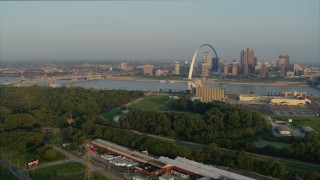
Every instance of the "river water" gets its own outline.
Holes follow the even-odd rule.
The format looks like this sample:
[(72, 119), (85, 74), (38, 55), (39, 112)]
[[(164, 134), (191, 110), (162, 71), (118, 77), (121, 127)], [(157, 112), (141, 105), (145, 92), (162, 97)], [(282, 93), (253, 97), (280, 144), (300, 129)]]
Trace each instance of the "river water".
[[(111, 89), (139, 90), (150, 91), (160, 91), (158, 90), (167, 91), (171, 90), (174, 91), (185, 91), (188, 86), (188, 82), (175, 82), (171, 83), (156, 81), (136, 81), (114, 80), (99, 80), (93, 81), (79, 80), (73, 85), (80, 86), (86, 88)], [(205, 83), (204, 86), (213, 87), (220, 87), (225, 88), (227, 94), (246, 94), (250, 93), (266, 95), (268, 94), (277, 94), (282, 91), (291, 91), (293, 90), (306, 92), (309, 94), (320, 96), (320, 90), (309, 86), (297, 85), (281, 85), (259, 84), (240, 84), (218, 83)], [(70, 86), (70, 80), (58, 80), (57, 83), (63, 86)], [(17, 81), (13, 78), (6, 79), (5, 78), (0, 78), (0, 84)], [(44, 82), (39, 82), (38, 85), (42, 86), (48, 84)]]

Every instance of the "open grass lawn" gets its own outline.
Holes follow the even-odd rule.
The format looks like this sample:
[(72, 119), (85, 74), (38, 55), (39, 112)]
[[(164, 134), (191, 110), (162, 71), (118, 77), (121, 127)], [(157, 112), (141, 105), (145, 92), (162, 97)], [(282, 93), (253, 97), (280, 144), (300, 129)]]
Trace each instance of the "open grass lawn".
[[(93, 179), (96, 180), (109, 180), (108, 178), (96, 173), (93, 173)], [(85, 175), (84, 174), (83, 172), (82, 174), (75, 176), (69, 177), (66, 179), (71, 180), (83, 180)]]
[[(6, 147), (1, 147), (1, 154), (5, 156), (14, 164), (19, 167), (24, 167), (26, 162), (27, 162), (33, 159), (33, 153), (22, 153), (18, 152), (14, 146), (4, 146)], [(52, 162), (61, 161), (67, 159), (64, 155), (58, 152), (57, 153), (57, 157), (55, 160), (51, 161), (40, 159), (40, 163), (43, 164), (51, 163)]]
[(137, 103), (130, 106), (129, 105), (129, 110), (143, 110), (162, 111), (166, 111), (180, 113), (187, 113), (194, 114), (192, 113), (183, 111), (179, 111), (172, 108), (172, 104), (174, 100), (169, 97), (170, 96), (175, 96), (175, 94), (153, 94), (149, 96), (144, 98), (144, 99)]
[[(320, 172), (320, 166), (318, 165), (319, 166), (306, 165), (298, 163), (285, 161), (284, 160), (280, 160), (274, 159), (277, 161), (281, 162), (286, 168), (289, 173), (294, 174), (304, 174), (314, 172)], [(262, 161), (267, 160), (267, 158), (259, 157), (255, 156), (252, 156), (255, 161)]]
[(172, 100), (168, 97), (170, 96), (166, 94), (153, 94), (155, 95), (151, 95), (145, 98), (138, 103), (134, 104), (129, 107), (129, 109), (138, 110), (146, 110), (163, 111), (173, 111), (173, 109), (171, 107)]
[(271, 145), (279, 149), (283, 148), (284, 147), (289, 147), (290, 145), (285, 143), (275, 142), (263, 140), (258, 141), (254, 142), (255, 143), (257, 147), (262, 148), (260, 147), (264, 147), (268, 145)]
[(121, 111), (121, 109), (119, 108), (114, 108), (110, 109), (106, 109), (101, 113), (102, 115), (103, 116), (109, 120), (113, 120), (114, 117), (118, 115)]
[(17, 178), (8, 170), (1, 165), (0, 166), (0, 179), (7, 180), (17, 180)]
[(287, 170), (293, 173), (298, 174), (303, 174), (313, 172), (320, 172), (320, 166), (314, 166), (304, 165), (296, 163), (288, 162), (280, 160), (280, 162), (282, 162), (287, 168)]
[(320, 132), (320, 117), (303, 117), (285, 116), (274, 116), (273, 118), (286, 121), (289, 119), (291, 119), (293, 120), (291, 124), (294, 126), (299, 127), (305, 126), (309, 126), (318, 132)]
[(64, 164), (51, 167), (33, 170), (32, 169), (29, 173), (30, 178), (31, 178), (34, 180), (38, 179), (41, 180), (48, 179), (52, 179), (52, 175), (53, 177), (62, 176), (66, 176), (81, 172), (85, 171), (85, 166), (84, 166), (81, 164), (75, 162), (71, 162), (71, 163)]

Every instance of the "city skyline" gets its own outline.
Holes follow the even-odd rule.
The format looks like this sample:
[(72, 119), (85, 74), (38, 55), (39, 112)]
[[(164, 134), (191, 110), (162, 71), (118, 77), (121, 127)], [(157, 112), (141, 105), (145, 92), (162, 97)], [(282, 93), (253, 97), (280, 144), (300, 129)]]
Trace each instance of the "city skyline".
[[(320, 62), (319, 55), (319, 1), (313, 0), (304, 2), (283, 0), (279, 1), (257, 2), (247, 0), (235, 1), (189, 1), (185, 2), (177, 1), (122, 1), (118, 2), (112, 1), (101, 1), (87, 2), (83, 1), (57, 2), (0, 2), (0, 49), (1, 53), (0, 57), (1, 61), (22, 60), (169, 60), (191, 60), (192, 55), (198, 46), (205, 43), (213, 45), (221, 59), (226, 61), (234, 59), (240, 61), (240, 53), (242, 49), (250, 48), (254, 49), (255, 55), (259, 60), (276, 60), (281, 53), (288, 53), (292, 62)], [(202, 59), (199, 55), (196, 59)]]

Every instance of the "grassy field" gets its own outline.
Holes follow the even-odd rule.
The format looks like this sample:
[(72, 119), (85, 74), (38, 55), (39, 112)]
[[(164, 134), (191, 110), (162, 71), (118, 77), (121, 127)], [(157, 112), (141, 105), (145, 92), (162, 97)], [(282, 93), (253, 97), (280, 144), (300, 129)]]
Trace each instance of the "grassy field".
[(170, 96), (166, 94), (158, 94), (160, 95), (154, 94), (156, 95), (151, 95), (145, 98), (138, 103), (134, 104), (129, 107), (129, 109), (136, 110), (146, 110), (163, 111), (174, 111), (171, 107), (172, 100), (168, 97)]
[(320, 168), (319, 166), (317, 167), (313, 166), (303, 165), (295, 163), (289, 162), (291, 163), (289, 163), (285, 161), (280, 160), (280, 162), (281, 162), (287, 167), (288, 171), (298, 174), (308, 173), (313, 172), (320, 172)]
[[(5, 156), (14, 164), (19, 167), (24, 167), (25, 163), (33, 159), (33, 153), (20, 153), (17, 151), (16, 151), (14, 146), (4, 146), (6, 147), (1, 147), (1, 154)], [(45, 164), (53, 162), (65, 160), (66, 158), (64, 155), (58, 152), (57, 153), (57, 157), (56, 159), (52, 161), (48, 161), (41, 159), (40, 158), (40, 163), (43, 164)]]
[[(93, 179), (96, 180), (109, 180), (109, 179), (99, 174), (95, 173), (93, 173)], [(70, 180), (83, 180), (84, 178), (84, 173), (83, 173), (80, 175), (69, 177), (66, 179)]]
[[(278, 161), (282, 163), (282, 164), (286, 166), (287, 171), (288, 171), (292, 174), (304, 174), (314, 172), (320, 172), (320, 166), (315, 166), (300, 164), (301, 163), (290, 162), (282, 160), (276, 160)], [(264, 161), (267, 159), (261, 157), (253, 156), (253, 159), (257, 161)]]
[(9, 171), (1, 165), (0, 166), (0, 179), (7, 180), (17, 180), (17, 178), (11, 173), (9, 172), (11, 171)]
[(51, 167), (33, 170), (29, 172), (29, 176), (33, 179), (35, 180), (38, 179), (52, 179), (52, 176), (55, 177), (59, 176), (60, 177), (66, 176), (81, 172), (85, 171), (85, 166), (75, 162), (71, 162), (71, 163), (64, 164)]
[(121, 111), (121, 109), (119, 108), (114, 108), (112, 109), (105, 109), (101, 114), (106, 118), (109, 120), (113, 120), (114, 117), (118, 115)]
[(293, 120), (291, 124), (294, 126), (299, 127), (305, 126), (309, 126), (311, 127), (318, 132), (320, 132), (320, 117), (304, 117), (280, 116), (274, 116), (273, 118), (286, 121), (289, 119), (291, 119)]
[(256, 146), (260, 148), (260, 147), (264, 147), (268, 145), (271, 145), (279, 149), (284, 148), (282, 147), (287, 147), (291, 146), (288, 144), (277, 142), (272, 142), (264, 140), (260, 140), (260, 141), (253, 142), (257, 145)]

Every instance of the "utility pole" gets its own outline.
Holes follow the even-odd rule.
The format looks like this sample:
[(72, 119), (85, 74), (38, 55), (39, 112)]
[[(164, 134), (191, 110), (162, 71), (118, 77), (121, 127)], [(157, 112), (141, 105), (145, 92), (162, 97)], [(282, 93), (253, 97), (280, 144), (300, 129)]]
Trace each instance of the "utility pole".
[(27, 175), (26, 173), (27, 178), (26, 176), (27, 180), (29, 180), (30, 179), (29, 174), (29, 170), (27, 168)]
[(90, 148), (86, 147), (86, 157), (87, 167), (86, 167), (84, 180), (92, 180), (94, 179), (92, 171), (91, 162), (90, 164), (91, 156), (91, 152)]

